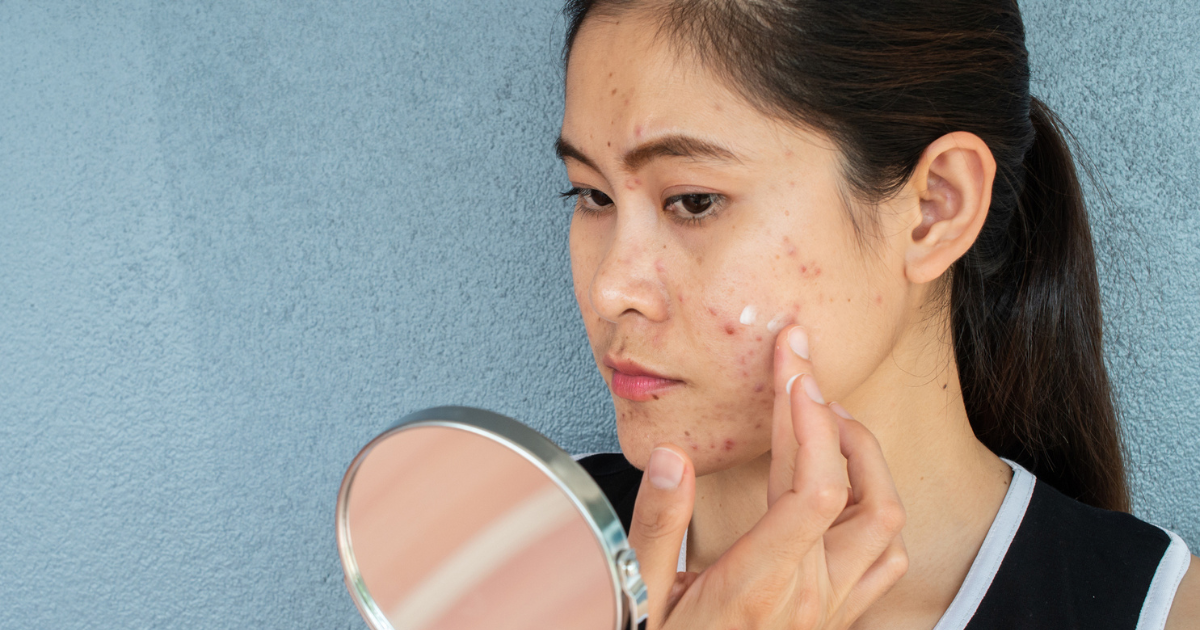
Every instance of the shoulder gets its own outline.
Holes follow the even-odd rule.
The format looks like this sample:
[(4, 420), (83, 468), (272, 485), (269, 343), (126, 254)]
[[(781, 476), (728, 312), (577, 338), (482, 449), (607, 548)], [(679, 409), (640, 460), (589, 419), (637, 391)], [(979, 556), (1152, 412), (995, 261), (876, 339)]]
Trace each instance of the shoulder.
[(642, 472), (630, 464), (621, 453), (600, 453), (578, 457), (577, 461), (598, 485), (616, 512), (626, 531), (628, 533), (639, 486), (641, 482)]
[(980, 607), (973, 628), (1012, 627), (1035, 628), (1162, 628), (1190, 556), (1181, 538), (1128, 514), (1096, 508), (1071, 499), (1039, 480), (1033, 490), (1020, 525)]

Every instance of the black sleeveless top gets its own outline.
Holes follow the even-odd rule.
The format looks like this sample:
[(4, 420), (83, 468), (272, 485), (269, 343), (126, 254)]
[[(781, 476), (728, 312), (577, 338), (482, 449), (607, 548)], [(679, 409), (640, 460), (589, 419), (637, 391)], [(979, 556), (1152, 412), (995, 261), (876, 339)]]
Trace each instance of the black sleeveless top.
[[(1002, 505), (959, 592), (933, 630), (1067, 630), (1162, 630), (1177, 588), (1190, 563), (1190, 553), (1180, 537), (1127, 514), (1098, 509), (1070, 499), (1011, 461), (1014, 475)], [(605, 493), (628, 533), (642, 474), (618, 453), (586, 456), (578, 460)]]

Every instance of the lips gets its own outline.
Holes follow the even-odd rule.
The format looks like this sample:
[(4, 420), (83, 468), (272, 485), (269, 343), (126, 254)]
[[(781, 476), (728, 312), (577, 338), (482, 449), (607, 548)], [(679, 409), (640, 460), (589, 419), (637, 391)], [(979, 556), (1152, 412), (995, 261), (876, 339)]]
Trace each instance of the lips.
[(656, 400), (666, 391), (683, 384), (680, 380), (672, 379), (654, 372), (632, 361), (618, 359), (611, 357), (605, 357), (604, 364), (613, 369), (611, 388), (614, 394), (622, 398), (637, 402)]

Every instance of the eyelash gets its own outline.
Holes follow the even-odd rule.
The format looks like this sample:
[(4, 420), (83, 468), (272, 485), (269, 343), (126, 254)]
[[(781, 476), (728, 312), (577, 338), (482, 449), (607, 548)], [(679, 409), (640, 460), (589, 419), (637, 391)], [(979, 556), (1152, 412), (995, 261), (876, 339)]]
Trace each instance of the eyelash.
[[(664, 210), (690, 196), (700, 196), (709, 197), (709, 202), (712, 207), (708, 214), (687, 217), (671, 212), (672, 219), (682, 224), (697, 225), (714, 217), (723, 209), (725, 198), (721, 195), (714, 193), (686, 193), (669, 197), (664, 203)], [(588, 208), (585, 204), (579, 202), (579, 198), (599, 191), (589, 188), (573, 187), (568, 190), (558, 194), (562, 198), (576, 198), (576, 211), (587, 214), (598, 214), (603, 211)]]

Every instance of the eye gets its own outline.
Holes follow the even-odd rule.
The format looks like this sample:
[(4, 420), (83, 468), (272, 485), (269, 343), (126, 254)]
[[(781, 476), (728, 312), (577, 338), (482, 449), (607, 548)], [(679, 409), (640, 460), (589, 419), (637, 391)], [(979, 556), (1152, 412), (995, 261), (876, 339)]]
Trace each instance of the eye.
[(676, 195), (667, 199), (663, 210), (671, 212), (679, 219), (687, 221), (698, 221), (713, 215), (719, 208), (722, 196), (712, 193), (690, 193), (688, 194)]
[(578, 199), (577, 208), (586, 212), (599, 212), (614, 204), (612, 199), (604, 193), (595, 189), (575, 187), (559, 195), (563, 197), (575, 197)]

